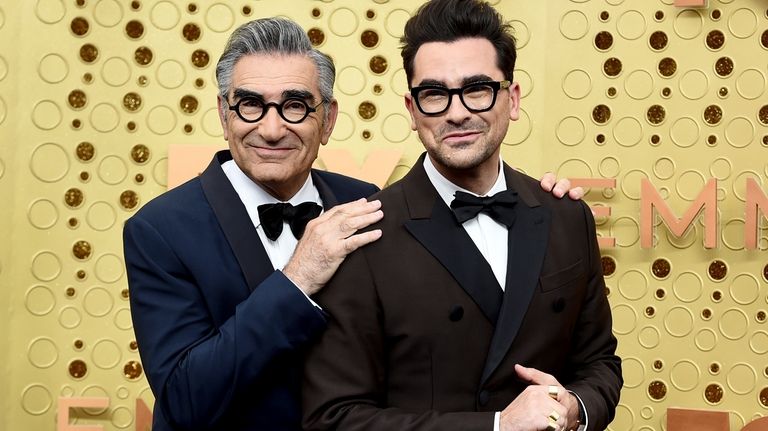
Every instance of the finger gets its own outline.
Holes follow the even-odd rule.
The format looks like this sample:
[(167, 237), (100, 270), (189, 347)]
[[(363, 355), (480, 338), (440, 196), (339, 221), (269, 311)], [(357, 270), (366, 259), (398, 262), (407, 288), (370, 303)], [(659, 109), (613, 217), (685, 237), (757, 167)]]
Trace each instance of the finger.
[(368, 202), (365, 198), (361, 198), (361, 199), (343, 204), (338, 205), (323, 213), (318, 219), (322, 221), (333, 217), (339, 215), (354, 216), (373, 212), (381, 208), (381, 202), (377, 200)]
[(568, 192), (569, 197), (574, 200), (581, 200), (583, 197), (585, 193), (584, 194), (584, 189), (581, 187), (573, 187), (575, 188), (571, 188)]
[(552, 191), (554, 186), (555, 186), (556, 178), (555, 174), (551, 172), (546, 172), (542, 178), (540, 182), (541, 187), (546, 191), (550, 192)]
[(379, 229), (375, 229), (370, 231), (350, 236), (344, 242), (344, 246), (346, 254), (350, 253), (361, 247), (377, 240), (382, 236), (382, 231)]
[(360, 215), (346, 219), (340, 222), (339, 228), (341, 232), (345, 234), (345, 237), (350, 235), (357, 231), (373, 224), (381, 220), (384, 214), (381, 210), (379, 210), (372, 213)]
[(556, 197), (560, 198), (564, 196), (568, 192), (571, 187), (570, 182), (567, 178), (559, 179), (553, 188), (552, 192)]
[(557, 380), (551, 375), (543, 372), (534, 368), (525, 367), (519, 364), (515, 364), (515, 369), (519, 377), (524, 380), (530, 383), (538, 385), (553, 385), (560, 386)]

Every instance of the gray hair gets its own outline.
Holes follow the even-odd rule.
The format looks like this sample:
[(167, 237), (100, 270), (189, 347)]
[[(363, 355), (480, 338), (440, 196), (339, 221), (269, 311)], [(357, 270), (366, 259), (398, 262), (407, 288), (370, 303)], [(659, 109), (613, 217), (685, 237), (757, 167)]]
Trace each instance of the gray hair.
[(326, 116), (328, 112), (328, 108), (333, 98), (333, 88), (335, 77), (335, 67), (330, 57), (313, 48), (305, 31), (296, 23), (288, 19), (275, 17), (254, 20), (241, 25), (232, 33), (216, 66), (216, 74), (219, 90), (219, 95), (225, 102), (232, 85), (232, 73), (235, 65), (242, 57), (253, 54), (305, 55), (313, 61), (318, 71), (318, 85)]

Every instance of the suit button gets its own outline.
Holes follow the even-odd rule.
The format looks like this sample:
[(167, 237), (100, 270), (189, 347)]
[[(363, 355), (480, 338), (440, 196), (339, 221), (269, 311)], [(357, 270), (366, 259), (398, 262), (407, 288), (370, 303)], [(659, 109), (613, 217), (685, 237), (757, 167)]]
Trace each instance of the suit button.
[(565, 307), (565, 301), (562, 297), (552, 302), (552, 308), (554, 312), (559, 313), (563, 311)]
[(479, 393), (478, 397), (479, 405), (484, 406), (488, 403), (490, 394), (487, 390), (483, 390)]
[(462, 319), (464, 312), (464, 310), (462, 306), (458, 305), (455, 305), (451, 307), (449, 314), (449, 320), (456, 322)]

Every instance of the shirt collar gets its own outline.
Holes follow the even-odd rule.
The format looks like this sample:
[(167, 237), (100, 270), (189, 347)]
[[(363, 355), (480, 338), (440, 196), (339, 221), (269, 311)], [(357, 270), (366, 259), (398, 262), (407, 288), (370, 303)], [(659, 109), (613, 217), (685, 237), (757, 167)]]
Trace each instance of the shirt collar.
[[(446, 178), (436, 169), (428, 154), (424, 159), (423, 166), (430, 181), (433, 185), (442, 199), (449, 207), (454, 198), (455, 191), (462, 191), (477, 196), (482, 196), (465, 189), (453, 183)], [(507, 189), (504, 172), (502, 168), (503, 164), (501, 158), (499, 158), (499, 170), (497, 180), (484, 196), (489, 196)]]
[[(259, 205), (270, 203), (282, 202), (270, 194), (246, 175), (233, 160), (229, 160), (221, 165), (222, 169), (247, 208), (255, 208)], [(313, 182), (312, 175), (310, 174), (300, 190), (286, 202), (296, 205), (305, 202), (315, 202), (322, 206), (322, 201), (316, 188)]]

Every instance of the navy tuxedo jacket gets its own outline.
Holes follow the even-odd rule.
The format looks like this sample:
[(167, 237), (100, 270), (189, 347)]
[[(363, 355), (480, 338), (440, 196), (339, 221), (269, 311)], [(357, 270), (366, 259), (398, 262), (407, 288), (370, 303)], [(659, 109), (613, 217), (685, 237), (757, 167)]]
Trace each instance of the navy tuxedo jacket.
[[(130, 291), (131, 312), (141, 359), (155, 398), (153, 430), (300, 430), (300, 388), (302, 360), (307, 343), (326, 328), (326, 317), (279, 271), (275, 271), (242, 202), (221, 168), (222, 163), (232, 158), (228, 150), (218, 153), (200, 176), (152, 200), (126, 222), (124, 229), (124, 248)], [(336, 174), (312, 170), (312, 176), (326, 210), (335, 205), (366, 197), (378, 190), (374, 185)]]

